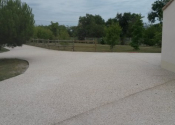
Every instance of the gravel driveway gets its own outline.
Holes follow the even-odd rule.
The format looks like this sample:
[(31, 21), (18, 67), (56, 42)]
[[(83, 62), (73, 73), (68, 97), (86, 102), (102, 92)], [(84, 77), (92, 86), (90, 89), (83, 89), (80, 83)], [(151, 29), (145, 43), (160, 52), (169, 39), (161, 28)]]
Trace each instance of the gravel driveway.
[(101, 53), (71, 52), (57, 51), (45, 49), (24, 45), (25, 46), (11, 49), (11, 51), (0, 54), (0, 58), (17, 58), (27, 60), (29, 63), (29, 68), (25, 73), (19, 76), (0, 82), (0, 125), (166, 125), (173, 125), (175, 122), (175, 73), (160, 68), (161, 54), (137, 53)]

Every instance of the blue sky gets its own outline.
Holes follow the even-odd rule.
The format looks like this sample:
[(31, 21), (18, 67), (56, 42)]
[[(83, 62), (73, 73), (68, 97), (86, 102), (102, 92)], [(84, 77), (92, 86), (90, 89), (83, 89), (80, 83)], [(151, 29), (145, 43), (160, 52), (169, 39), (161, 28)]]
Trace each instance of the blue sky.
[(55, 22), (59, 22), (60, 25), (64, 25), (75, 26), (78, 24), (78, 20), (80, 16), (84, 16), (87, 14), (86, 13), (95, 15), (100, 15), (105, 21), (109, 19), (109, 18), (113, 18), (115, 17), (117, 13), (131, 12), (132, 13), (140, 13), (144, 16), (143, 20), (146, 24), (148, 22), (147, 18), (147, 14), (151, 11), (151, 7), (152, 3), (156, 0), (75, 0), (77, 1), (68, 0), (22, 0), (22, 2), (26, 2), (32, 9), (35, 16), (35, 19), (36, 25), (49, 25), (51, 21)]

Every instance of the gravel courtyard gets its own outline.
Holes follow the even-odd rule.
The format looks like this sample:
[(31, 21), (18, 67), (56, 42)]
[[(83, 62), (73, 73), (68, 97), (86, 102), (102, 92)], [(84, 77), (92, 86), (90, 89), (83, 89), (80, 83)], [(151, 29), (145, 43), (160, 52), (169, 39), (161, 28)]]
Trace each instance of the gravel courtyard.
[(71, 52), (57, 51), (45, 49), (24, 45), (23, 47), (19, 47), (12, 49), (8, 52), (0, 53), (0, 58), (15, 58), (27, 60), (29, 63), (29, 67), (25, 73), (16, 77), (0, 82), (0, 125), (173, 125), (175, 122), (175, 73), (170, 72), (161, 68), (160, 66), (161, 58), (161, 54), (149, 53), (101, 53)]

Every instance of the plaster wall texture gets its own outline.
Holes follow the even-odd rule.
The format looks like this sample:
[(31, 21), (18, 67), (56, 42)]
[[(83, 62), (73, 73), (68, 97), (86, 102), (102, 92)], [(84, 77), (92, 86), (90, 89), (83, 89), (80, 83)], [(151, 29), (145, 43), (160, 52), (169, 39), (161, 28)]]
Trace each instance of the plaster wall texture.
[(163, 14), (164, 18), (163, 23), (163, 30), (162, 47), (162, 59), (161, 64), (162, 68), (164, 68), (171, 71), (175, 72), (175, 12), (174, 14), (175, 10), (175, 3), (174, 1), (164, 10)]

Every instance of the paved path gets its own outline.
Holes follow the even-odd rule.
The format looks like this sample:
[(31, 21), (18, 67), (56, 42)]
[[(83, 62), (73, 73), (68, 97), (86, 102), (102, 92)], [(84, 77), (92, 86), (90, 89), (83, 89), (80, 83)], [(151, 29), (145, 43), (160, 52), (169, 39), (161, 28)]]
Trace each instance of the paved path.
[(0, 82), (0, 125), (174, 125), (175, 121), (175, 73), (170, 72), (160, 68), (161, 54), (122, 53), (95, 53), (73, 52), (68, 52), (56, 51), (38, 48), (24, 45), (22, 48), (18, 47), (13, 49), (9, 52), (3, 53), (0, 54), (0, 58), (18, 58), (27, 60), (29, 63), (29, 68), (25, 73), (19, 76)]

